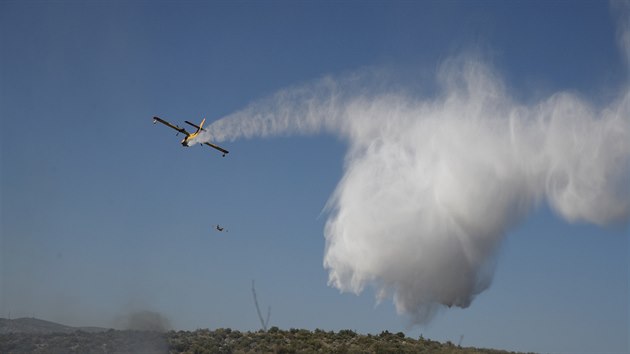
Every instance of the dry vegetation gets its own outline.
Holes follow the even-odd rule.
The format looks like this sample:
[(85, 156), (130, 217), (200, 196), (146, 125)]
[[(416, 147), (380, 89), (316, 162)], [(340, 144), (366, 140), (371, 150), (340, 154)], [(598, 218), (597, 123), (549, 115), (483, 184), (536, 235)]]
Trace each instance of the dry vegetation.
[(105, 332), (93, 333), (78, 331), (71, 333), (55, 333), (39, 334), (13, 333), (0, 335), (0, 353), (127, 353), (168, 353), (167, 334), (157, 332), (139, 331), (126, 331), (110, 330)]
[(499, 350), (458, 347), (450, 342), (442, 343), (425, 339), (414, 339), (407, 337), (402, 333), (393, 334), (385, 331), (378, 335), (362, 335), (349, 330), (342, 330), (338, 332), (315, 330), (293, 329), (286, 331), (273, 327), (267, 331), (244, 332), (228, 329), (185, 331), (172, 331), (164, 333), (141, 331), (123, 331), (113, 330), (97, 333), (88, 333), (84, 332), (44, 334), (21, 334), (17, 333), (0, 335), (0, 352), (5, 353), (181, 353), (439, 353), (509, 353)]

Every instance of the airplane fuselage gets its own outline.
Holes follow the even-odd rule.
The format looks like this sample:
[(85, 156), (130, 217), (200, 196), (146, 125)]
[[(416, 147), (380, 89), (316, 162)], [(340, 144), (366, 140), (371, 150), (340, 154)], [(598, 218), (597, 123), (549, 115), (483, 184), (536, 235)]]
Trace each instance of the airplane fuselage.
[(181, 142), (182, 146), (186, 147), (190, 147), (190, 141), (194, 138), (199, 134), (199, 131), (196, 132), (191, 134), (185, 137)]

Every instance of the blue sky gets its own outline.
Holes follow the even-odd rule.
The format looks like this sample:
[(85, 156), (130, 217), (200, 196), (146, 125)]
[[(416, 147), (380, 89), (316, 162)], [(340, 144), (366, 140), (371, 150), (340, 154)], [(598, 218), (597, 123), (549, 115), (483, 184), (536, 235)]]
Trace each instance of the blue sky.
[[(629, 236), (626, 222), (600, 227), (582, 222), (568, 223), (544, 203), (509, 232), (500, 245), (493, 282), (467, 309), (444, 309), (426, 326), (410, 326), (407, 318), (398, 315), (390, 299), (376, 305), (374, 289), (368, 287), (359, 297), (328, 286), (328, 271), (322, 266), (325, 244), (323, 232), (327, 217), (322, 210), (343, 174), (347, 142), (329, 134), (243, 139), (221, 143), (232, 152), (224, 159), (207, 147), (182, 148), (171, 129), (150, 124), (154, 114), (181, 125), (184, 121), (217, 120), (288, 87), (307, 84), (324, 76), (341, 77), (369, 68), (387, 70), (392, 82), (418, 89), (417, 95), (434, 96), (436, 72), (447, 58), (476, 51), (501, 78), (513, 97), (526, 104), (560, 91), (569, 91), (598, 107), (605, 106), (628, 87), (628, 62), (617, 44), (615, 16), (607, 2), (351, 2), (200, 2), (0, 1), (1, 230), (0, 245), (0, 317), (32, 316), (74, 325), (119, 326), (128, 313), (145, 310), (160, 312), (177, 329), (229, 327), (242, 330), (259, 329), (250, 288), (254, 278), (261, 307), (271, 306), (271, 324), (283, 328), (353, 329), (364, 333), (397, 332), (457, 343), (463, 334), (463, 345), (541, 352), (628, 352), (629, 343)], [(228, 234), (212, 231), (216, 223), (226, 226)]]

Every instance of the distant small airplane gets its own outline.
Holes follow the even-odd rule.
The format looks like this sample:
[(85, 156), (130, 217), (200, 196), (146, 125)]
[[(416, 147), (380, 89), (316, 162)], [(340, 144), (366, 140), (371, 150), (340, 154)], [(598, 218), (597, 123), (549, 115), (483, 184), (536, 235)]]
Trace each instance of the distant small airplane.
[(215, 228), (216, 228), (217, 231), (222, 232), (225, 230), (226, 233), (228, 231), (224, 229), (226, 228), (220, 226), (220, 225), (217, 224)]
[[(181, 142), (182, 146), (189, 147), (190, 141), (198, 135), (202, 131), (204, 131), (203, 126), (205, 122), (205, 117), (201, 122), (199, 126), (195, 124), (188, 121), (184, 122), (198, 129), (193, 133), (188, 133), (185, 129), (178, 126), (170, 123), (158, 117), (154, 116), (153, 119), (153, 123), (155, 124), (159, 122), (173, 129), (178, 131), (177, 136), (180, 132), (185, 135), (184, 139)], [(230, 152), (214, 144), (207, 142), (202, 143), (207, 145), (221, 152), (223, 157), (224, 157)]]

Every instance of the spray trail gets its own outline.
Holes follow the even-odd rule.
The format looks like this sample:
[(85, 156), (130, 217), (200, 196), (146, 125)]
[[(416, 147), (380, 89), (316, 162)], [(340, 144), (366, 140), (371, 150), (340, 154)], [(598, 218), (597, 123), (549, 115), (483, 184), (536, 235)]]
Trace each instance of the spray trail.
[(558, 93), (533, 105), (518, 104), (508, 96), (500, 79), (481, 61), (454, 59), (444, 64), (438, 75), (442, 93), (424, 100), (403, 92), (367, 92), (359, 77), (337, 80), (325, 78), (313, 84), (285, 90), (213, 123), (202, 139), (221, 141), (243, 138), (327, 132), (337, 135), (348, 142), (344, 174), (326, 206), (329, 216), (325, 227), (326, 249), (323, 263), (329, 274), (329, 284), (343, 291), (359, 293), (368, 285), (376, 288), (379, 300), (392, 298), (399, 313), (410, 315), (414, 323), (426, 323), (440, 306), (467, 307), (476, 295), (489, 287), (494, 270), (495, 253), (504, 235), (538, 205), (545, 202), (567, 221), (583, 221), (600, 224), (627, 220), (630, 212), (630, 91), (622, 92), (616, 101), (599, 110), (574, 94)]

